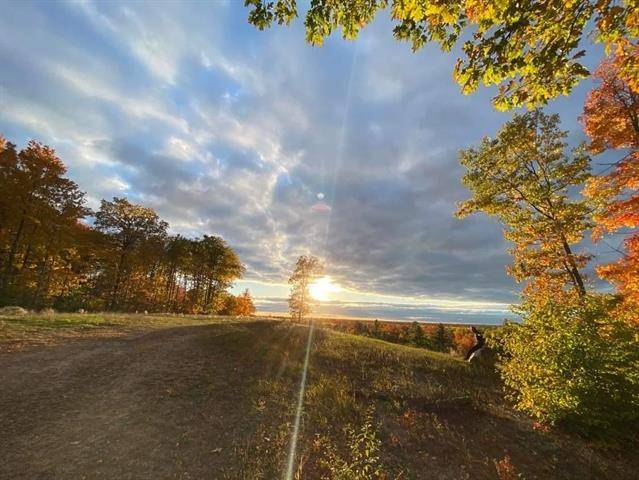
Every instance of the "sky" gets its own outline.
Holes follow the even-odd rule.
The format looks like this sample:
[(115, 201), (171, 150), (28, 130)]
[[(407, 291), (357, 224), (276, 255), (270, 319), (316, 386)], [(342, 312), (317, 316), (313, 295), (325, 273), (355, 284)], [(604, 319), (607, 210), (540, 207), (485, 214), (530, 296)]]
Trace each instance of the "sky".
[[(495, 323), (508, 316), (508, 305), (516, 300), (519, 288), (504, 272), (510, 260), (499, 224), (480, 214), (460, 221), (453, 217), (456, 203), (469, 197), (460, 180), (463, 173), (457, 152), (494, 133), (514, 112), (497, 112), (490, 103), (494, 91), (484, 89), (465, 97), (451, 78), (457, 52), (444, 54), (433, 44), (413, 54), (408, 44), (394, 41), (388, 13), (381, 15), (353, 42), (333, 34), (320, 49), (305, 44), (302, 21), (260, 32), (247, 23), (243, 1), (189, 2), (0, 2), (0, 133), (21, 148), (32, 138), (54, 147), (69, 169), (68, 175), (87, 193), (89, 207), (97, 208), (101, 199), (122, 196), (155, 209), (170, 224), (172, 232), (192, 236), (207, 234), (221, 235), (239, 254), (247, 269), (244, 279), (235, 284), (234, 291), (250, 288), (261, 311), (285, 311), (288, 291), (287, 278), (299, 254), (312, 254), (324, 259), (326, 274), (337, 287), (318, 308), (320, 313), (433, 321)], [(577, 119), (590, 84), (586, 80), (569, 95), (553, 101), (546, 110), (559, 113), (573, 146), (585, 139)], [(585, 63), (592, 68), (602, 55), (591, 47)]]

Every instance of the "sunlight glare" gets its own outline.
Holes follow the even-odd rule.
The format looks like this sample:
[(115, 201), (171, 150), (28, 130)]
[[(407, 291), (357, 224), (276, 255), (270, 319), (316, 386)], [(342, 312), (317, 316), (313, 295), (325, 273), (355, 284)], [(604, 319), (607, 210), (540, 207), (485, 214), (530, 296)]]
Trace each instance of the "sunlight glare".
[(329, 300), (329, 295), (338, 292), (342, 289), (337, 284), (333, 283), (332, 279), (328, 276), (324, 276), (313, 281), (309, 286), (309, 291), (311, 296), (316, 300), (321, 301), (325, 301)]

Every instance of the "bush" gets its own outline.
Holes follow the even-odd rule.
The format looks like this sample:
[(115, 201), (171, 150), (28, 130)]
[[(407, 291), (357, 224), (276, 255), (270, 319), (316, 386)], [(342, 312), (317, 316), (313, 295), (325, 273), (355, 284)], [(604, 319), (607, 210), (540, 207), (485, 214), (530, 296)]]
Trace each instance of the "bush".
[(348, 438), (348, 448), (349, 454), (346, 459), (341, 456), (333, 446), (329, 446), (326, 458), (321, 463), (331, 474), (322, 476), (323, 480), (372, 480), (385, 478), (383, 471), (383, 465), (379, 456), (381, 444), (378, 434), (378, 426), (374, 421), (374, 411), (372, 407), (368, 409), (364, 423), (358, 431), (349, 425), (345, 428)]
[(517, 408), (530, 414), (544, 424), (561, 424), (585, 434), (604, 436), (636, 432), (639, 422), (639, 347), (636, 330), (629, 324), (611, 316), (614, 298), (602, 295), (591, 295), (583, 299), (572, 297), (548, 300), (534, 304), (525, 302), (520, 311), (525, 322), (519, 326), (512, 324), (501, 332), (501, 373), (507, 387), (511, 389)]

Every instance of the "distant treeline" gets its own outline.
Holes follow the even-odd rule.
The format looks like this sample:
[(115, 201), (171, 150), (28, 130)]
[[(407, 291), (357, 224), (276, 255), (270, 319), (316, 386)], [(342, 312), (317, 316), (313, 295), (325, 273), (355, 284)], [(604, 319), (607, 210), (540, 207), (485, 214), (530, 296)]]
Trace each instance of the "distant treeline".
[[(131, 203), (125, 198), (115, 198), (111, 201), (102, 200), (100, 207), (95, 213), (85, 206), (86, 197), (76, 183), (66, 177), (66, 168), (53, 149), (32, 140), (21, 152), (0, 135), (0, 305), (18, 305), (38, 309), (48, 307), (68, 311), (72, 310), (165, 311), (170, 312), (247, 314), (255, 311), (248, 291), (235, 298), (227, 292), (233, 281), (241, 277), (244, 268), (238, 256), (221, 237), (213, 236), (191, 239), (167, 233), (168, 223), (162, 220), (153, 209)], [(83, 220), (90, 217), (94, 219), (91, 225)]]
[(474, 345), (474, 336), (466, 326), (450, 326), (442, 324), (428, 324), (415, 321), (410, 323), (381, 321), (377, 320), (373, 321), (319, 319), (314, 321), (327, 328), (353, 334), (366, 336), (394, 343), (448, 353), (452, 352), (462, 356)]

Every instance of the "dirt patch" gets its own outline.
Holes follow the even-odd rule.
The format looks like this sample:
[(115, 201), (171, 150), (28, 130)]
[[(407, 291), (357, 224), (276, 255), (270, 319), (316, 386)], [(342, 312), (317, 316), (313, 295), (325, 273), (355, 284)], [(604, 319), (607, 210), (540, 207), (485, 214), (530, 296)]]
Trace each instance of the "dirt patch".
[(277, 344), (282, 334), (272, 323), (252, 323), (172, 328), (111, 338), (92, 339), (44, 348), (31, 348), (23, 352), (0, 355), (0, 367), (3, 388), (0, 397), (0, 479), (66, 478), (220, 478), (235, 465), (234, 446), (238, 438), (250, 436), (254, 424), (250, 393), (254, 385), (275, 368), (268, 360), (264, 343)]

